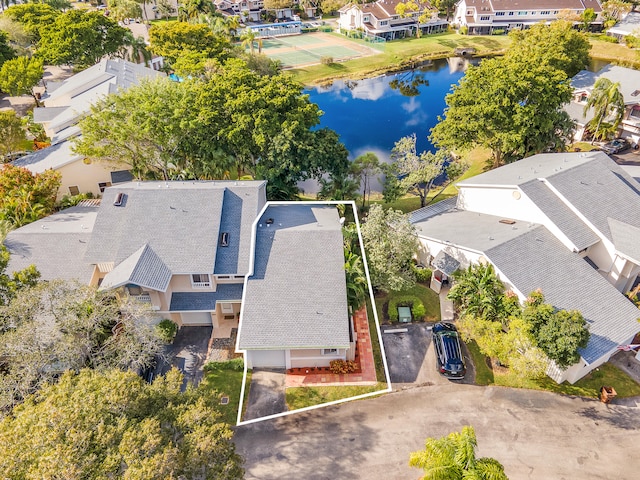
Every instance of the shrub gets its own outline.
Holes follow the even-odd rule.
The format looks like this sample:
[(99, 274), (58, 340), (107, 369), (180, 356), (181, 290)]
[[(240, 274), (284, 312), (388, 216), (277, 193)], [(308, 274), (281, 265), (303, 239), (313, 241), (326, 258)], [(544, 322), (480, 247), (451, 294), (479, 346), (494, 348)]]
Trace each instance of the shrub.
[(427, 284), (431, 281), (432, 272), (430, 269), (426, 268), (422, 268), (416, 267), (414, 265), (413, 270), (414, 274), (417, 282), (425, 284)]
[(388, 313), (389, 319), (393, 322), (398, 322), (398, 314), (397, 307), (407, 306), (411, 308), (412, 314), (414, 320), (422, 320), (426, 313), (426, 309), (420, 298), (413, 296), (402, 296), (389, 300), (388, 305)]
[(463, 26), (461, 27), (460, 27), (459, 31), (458, 31), (460, 35), (466, 35), (468, 32), (468, 28), (467, 26)]
[(324, 65), (330, 65), (334, 63), (334, 58), (330, 56), (322, 56), (321, 59), (321, 63)]
[(244, 364), (242, 358), (237, 358), (232, 360), (220, 362), (209, 362), (204, 365), (203, 369), (206, 373), (214, 371), (237, 371), (239, 372), (244, 370)]
[(329, 366), (331, 372), (337, 374), (343, 374), (352, 373), (357, 370), (358, 366), (355, 362), (351, 361), (338, 360), (334, 360), (330, 362), (330, 368)]
[(492, 35), (504, 35), (505, 33), (505, 29), (496, 29), (491, 32)]
[(156, 328), (161, 339), (167, 343), (171, 343), (176, 334), (178, 329), (178, 325), (170, 319), (163, 319), (156, 327)]
[(89, 198), (91, 198), (94, 196), (87, 193), (81, 193), (77, 195), (64, 195), (60, 201), (59, 206), (60, 209), (64, 209), (78, 205), (82, 201)]
[(619, 43), (619, 40), (615, 37), (609, 36), (605, 34), (601, 34), (597, 36), (597, 38), (598, 40), (611, 43)]

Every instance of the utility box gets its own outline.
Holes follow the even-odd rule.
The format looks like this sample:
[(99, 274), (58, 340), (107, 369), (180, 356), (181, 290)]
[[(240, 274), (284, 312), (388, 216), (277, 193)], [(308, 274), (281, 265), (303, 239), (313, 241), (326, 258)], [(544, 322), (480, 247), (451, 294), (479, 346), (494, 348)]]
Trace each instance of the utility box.
[(398, 319), (400, 323), (409, 323), (412, 321), (411, 308), (409, 307), (398, 307)]

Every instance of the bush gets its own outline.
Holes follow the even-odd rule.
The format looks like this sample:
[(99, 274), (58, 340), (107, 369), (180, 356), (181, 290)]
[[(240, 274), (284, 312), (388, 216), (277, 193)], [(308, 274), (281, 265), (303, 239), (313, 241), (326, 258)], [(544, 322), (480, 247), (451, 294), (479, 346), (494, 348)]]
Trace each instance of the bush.
[(468, 27), (466, 26), (461, 26), (458, 32), (461, 35), (466, 35), (468, 32)]
[(412, 296), (402, 296), (389, 300), (388, 305), (388, 312), (389, 319), (393, 322), (398, 322), (398, 312), (397, 307), (407, 306), (411, 308), (412, 315), (414, 320), (422, 320), (426, 313), (426, 309), (422, 301), (418, 297)]
[(414, 266), (413, 269), (414, 274), (417, 282), (425, 284), (429, 284), (432, 274), (432, 270), (431, 270), (427, 268), (421, 268)]
[(355, 362), (351, 361), (338, 360), (334, 360), (330, 362), (330, 371), (335, 374), (343, 374), (352, 373), (357, 370), (358, 366)]
[(490, 33), (493, 35), (504, 35), (506, 33), (505, 30), (506, 29), (495, 29)]
[(170, 319), (163, 319), (156, 327), (156, 328), (161, 339), (167, 343), (171, 343), (176, 334), (178, 329), (178, 325)]
[(611, 43), (619, 43), (618, 39), (615, 37), (609, 36), (605, 34), (601, 34), (597, 36), (597, 38), (598, 40)]
[(220, 362), (210, 362), (206, 364), (203, 368), (205, 373), (215, 371), (237, 371), (239, 372), (244, 370), (244, 363), (242, 358), (237, 358), (232, 360)]
[(330, 65), (334, 63), (334, 58), (330, 56), (322, 56), (321, 59), (321, 63), (324, 65)]

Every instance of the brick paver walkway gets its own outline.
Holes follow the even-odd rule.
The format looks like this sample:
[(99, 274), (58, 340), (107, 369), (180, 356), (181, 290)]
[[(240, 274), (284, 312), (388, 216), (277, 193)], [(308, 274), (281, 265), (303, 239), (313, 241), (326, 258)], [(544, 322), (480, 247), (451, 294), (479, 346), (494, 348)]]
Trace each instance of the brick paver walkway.
[(357, 335), (356, 356), (355, 360), (360, 366), (360, 372), (351, 374), (334, 374), (330, 372), (313, 373), (305, 374), (286, 374), (286, 387), (315, 386), (346, 385), (374, 385), (377, 381), (372, 346), (372, 342), (369, 330), (366, 307), (364, 307), (354, 314), (354, 326)]

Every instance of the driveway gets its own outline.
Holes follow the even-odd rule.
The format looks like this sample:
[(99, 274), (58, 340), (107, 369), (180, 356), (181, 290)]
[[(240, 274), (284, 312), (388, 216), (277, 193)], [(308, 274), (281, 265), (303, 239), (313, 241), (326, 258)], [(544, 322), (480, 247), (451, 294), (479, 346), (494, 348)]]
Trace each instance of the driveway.
[(558, 395), (546, 392), (453, 384), (419, 387), (395, 392), (380, 397), (351, 402), (235, 428), (237, 451), (245, 458), (246, 479), (347, 479), (387, 480), (419, 478), (420, 471), (407, 466), (410, 452), (422, 449), (426, 437), (441, 437), (466, 425), (473, 425), (478, 441), (477, 457), (491, 456), (502, 463), (510, 480), (550, 479), (633, 479), (640, 468), (640, 456), (636, 455), (640, 437), (639, 408), (615, 404), (606, 405), (597, 401)]
[(183, 326), (179, 330), (172, 344), (167, 346), (165, 352), (169, 363), (162, 362), (156, 369), (155, 374), (157, 375), (166, 373), (173, 366), (177, 367), (184, 375), (183, 391), (189, 382), (197, 386), (202, 379), (203, 375), (203, 367), (206, 360), (208, 346), (212, 333), (212, 327), (200, 326)]
[(285, 370), (254, 368), (252, 374), (247, 406), (243, 420), (249, 420), (286, 412), (287, 410), (285, 396)]
[[(431, 339), (431, 323), (413, 323), (398, 325), (381, 325), (382, 336), (391, 382), (398, 388), (417, 385), (444, 385), (450, 382), (473, 384), (475, 377), (475, 370), (465, 345), (462, 345), (465, 362), (467, 366), (467, 374), (462, 381), (450, 381), (437, 372), (434, 348)], [(395, 330), (408, 330), (404, 332), (390, 333)]]

